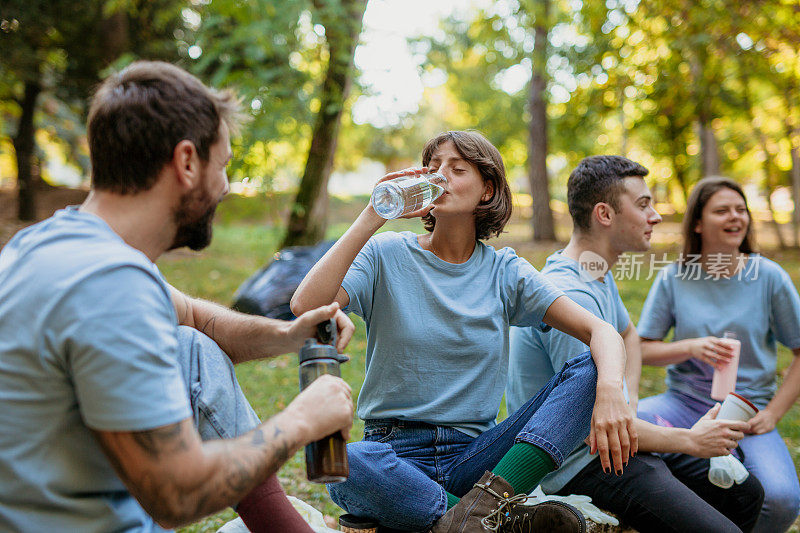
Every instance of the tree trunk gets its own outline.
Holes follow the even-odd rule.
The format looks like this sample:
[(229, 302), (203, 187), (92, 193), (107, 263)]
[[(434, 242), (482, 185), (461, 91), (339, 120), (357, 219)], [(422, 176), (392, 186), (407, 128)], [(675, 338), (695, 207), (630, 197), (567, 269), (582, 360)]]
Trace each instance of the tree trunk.
[(764, 158), (764, 186), (763, 191), (766, 197), (772, 223), (779, 248), (784, 249), (788, 248), (780, 229), (780, 225), (777, 220), (771, 196), (775, 186), (774, 175), (772, 161), (772, 155), (769, 153), (767, 139), (760, 127), (754, 126)]
[(686, 165), (679, 163), (679, 155), (685, 154), (686, 150), (685, 143), (681, 142), (674, 122), (669, 113), (665, 115), (669, 118), (667, 129), (669, 141), (670, 153), (670, 159), (674, 176), (680, 187), (684, 202), (688, 200), (688, 186), (686, 172)]
[(18, 126), (17, 132), (12, 141), (15, 150), (18, 173), (17, 177), (18, 193), (18, 219), (25, 221), (32, 221), (36, 219), (36, 211), (35, 190), (33, 176), (33, 169), (35, 142), (34, 114), (38, 97), (41, 91), (41, 87), (38, 80), (26, 82), (24, 89), (24, 97), (20, 104), (22, 111)]
[(712, 127), (710, 115), (707, 115), (705, 112), (700, 115), (698, 122), (698, 135), (700, 140), (701, 160), (701, 177), (720, 175), (720, 161), (718, 144)]
[(102, 43), (102, 48), (101, 52), (104, 67), (109, 65), (127, 51), (131, 50), (130, 35), (130, 23), (127, 12), (119, 10), (102, 19), (99, 29), (100, 39)]
[(698, 126), (697, 132), (700, 143), (700, 157), (701, 177), (720, 175), (720, 165), (719, 152), (712, 126), (713, 112), (711, 108), (712, 98), (708, 93), (706, 65), (708, 60), (708, 52), (704, 47), (694, 48), (690, 63), (690, 68), (693, 80), (692, 92), (694, 100), (697, 104), (696, 111)]
[(281, 247), (316, 244), (324, 237), (328, 202), (327, 186), (333, 163), (341, 117), (351, 82), (354, 54), (361, 30), (367, 0), (342, 0), (339, 9), (344, 11), (336, 14), (335, 1), (316, 0), (315, 5), (324, 21), (329, 51), (329, 62), (322, 90), (320, 108), (316, 118), (309, 152), (303, 176), (290, 215), (287, 234)]
[[(792, 165), (791, 169), (792, 197), (794, 208), (792, 214), (792, 220), (794, 239), (794, 248), (800, 248), (800, 154), (797, 145), (798, 141), (794, 139), (791, 150), (791, 157)], [(797, 131), (794, 135), (798, 135)]]
[(548, 56), (547, 45), (549, 26), (548, 16), (550, 0), (541, 0), (541, 7), (536, 17), (533, 68), (530, 89), (529, 107), (531, 116), (529, 127), (529, 141), (528, 152), (530, 189), (533, 205), (533, 241), (555, 241), (555, 234), (553, 214), (550, 205), (549, 181), (546, 160), (548, 151), (547, 140), (547, 113), (545, 96), (547, 83), (546, 65)]

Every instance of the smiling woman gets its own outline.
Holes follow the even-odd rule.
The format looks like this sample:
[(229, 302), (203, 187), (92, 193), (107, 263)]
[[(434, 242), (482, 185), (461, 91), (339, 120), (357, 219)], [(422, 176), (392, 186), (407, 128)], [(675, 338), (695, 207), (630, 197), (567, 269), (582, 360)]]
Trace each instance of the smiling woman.
[[(761, 409), (750, 421), (750, 434), (740, 441), (744, 465), (764, 486), (765, 500), (754, 531), (786, 531), (800, 511), (800, 483), (787, 447), (775, 427), (800, 395), (800, 365), (796, 356), (800, 355), (800, 297), (787, 273), (776, 263), (754, 253), (752, 242), (751, 217), (746, 198), (740, 186), (731, 179), (710, 176), (700, 181), (690, 195), (684, 222), (684, 251), (681, 261), (666, 268), (650, 289), (638, 327), (642, 341), (642, 359), (645, 364), (668, 366), (667, 393), (641, 400), (638, 413), (661, 417), (676, 427), (690, 427), (713, 405), (711, 389), (714, 369), (726, 366), (733, 355), (721, 338), (723, 332), (733, 331), (742, 343), (735, 392)], [(795, 356), (779, 388), (776, 381), (777, 341), (792, 350)], [(673, 342), (662, 342), (670, 330), (674, 328)]]
[(709, 177), (698, 183), (689, 199), (683, 222), (683, 235), (684, 239), (683, 254), (684, 259), (696, 256), (722, 252), (748, 254), (755, 253), (751, 224), (752, 216), (743, 191), (737, 182), (723, 177)]

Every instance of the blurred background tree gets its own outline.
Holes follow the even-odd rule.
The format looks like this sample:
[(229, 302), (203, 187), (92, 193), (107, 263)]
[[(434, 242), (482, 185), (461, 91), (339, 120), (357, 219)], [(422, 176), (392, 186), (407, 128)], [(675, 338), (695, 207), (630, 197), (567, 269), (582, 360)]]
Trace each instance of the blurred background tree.
[[(38, 121), (51, 135), (52, 141), (64, 145), (64, 156), (87, 170), (89, 162), (78, 154), (86, 111), (87, 96), (102, 77), (104, 69), (124, 55), (154, 58), (173, 59), (178, 51), (174, 37), (181, 2), (173, 0), (99, 0), (80, 2), (53, 0), (9, 0), (0, 5), (0, 96), (8, 111), (6, 115), (16, 117), (16, 127), (12, 136), (17, 168), (18, 216), (21, 220), (34, 220), (36, 209), (36, 179), (41, 177), (43, 151), (36, 151), (35, 134)], [(40, 104), (46, 98), (47, 105), (42, 110)]]
[(362, 176), (346, 183), (357, 192), (367, 192), (382, 172), (417, 164), (422, 142), (442, 129), (477, 128), (502, 150), (515, 191), (515, 202), (530, 214), (533, 240), (556, 239), (554, 216), (564, 212), (566, 178), (570, 170), (584, 155), (619, 152), (650, 167), (654, 194), (665, 213), (682, 210), (691, 185), (704, 175), (727, 174), (745, 184), (757, 211), (770, 223), (774, 241), (781, 247), (800, 246), (800, 164), (800, 8), (794, 0), (766, 0), (742, 3), (731, 0), (609, 0), (600, 3), (577, 0), (474, 0), (427, 22), (423, 35), (411, 35), (407, 49), (418, 64), (423, 87), (417, 109), (366, 119), (358, 115), (376, 99), (375, 89), (359, 70), (359, 39), (363, 39), (362, 20), (370, 9), (386, 9), (388, 0), (77, 0), (7, 0), (0, 5), (0, 185), (17, 186), (19, 218), (34, 219), (36, 182), (61, 183), (67, 170), (85, 180), (90, 171), (83, 132), (87, 97), (99, 78), (137, 58), (166, 59), (186, 67), (212, 85), (236, 88), (251, 119), (234, 141), (233, 190), (250, 194), (286, 191), (285, 245), (316, 242), (324, 236), (330, 175)]

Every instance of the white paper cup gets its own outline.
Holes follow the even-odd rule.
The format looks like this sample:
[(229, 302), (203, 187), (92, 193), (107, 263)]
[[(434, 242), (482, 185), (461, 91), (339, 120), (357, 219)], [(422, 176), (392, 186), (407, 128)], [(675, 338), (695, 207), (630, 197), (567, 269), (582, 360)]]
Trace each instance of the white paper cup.
[(747, 399), (736, 393), (729, 393), (722, 404), (721, 408), (716, 418), (718, 419), (742, 421), (747, 421), (758, 413), (758, 409)]

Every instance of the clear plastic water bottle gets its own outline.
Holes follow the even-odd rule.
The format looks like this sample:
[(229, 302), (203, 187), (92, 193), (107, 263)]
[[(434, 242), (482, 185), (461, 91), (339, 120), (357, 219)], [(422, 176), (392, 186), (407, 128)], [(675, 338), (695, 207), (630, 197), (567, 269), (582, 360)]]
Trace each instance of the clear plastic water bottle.
[(385, 181), (378, 184), (373, 191), (371, 198), (372, 205), (378, 215), (386, 219), (392, 219), (397, 218), (405, 214), (425, 208), (440, 196), (445, 190), (443, 186), (447, 181), (443, 175), (436, 173), (427, 173), (410, 176), (404, 176)]

